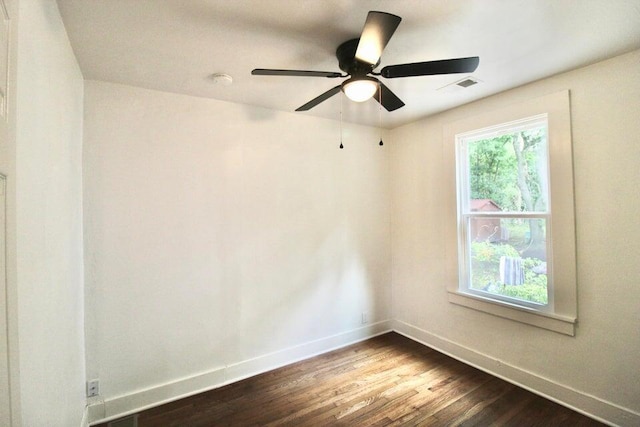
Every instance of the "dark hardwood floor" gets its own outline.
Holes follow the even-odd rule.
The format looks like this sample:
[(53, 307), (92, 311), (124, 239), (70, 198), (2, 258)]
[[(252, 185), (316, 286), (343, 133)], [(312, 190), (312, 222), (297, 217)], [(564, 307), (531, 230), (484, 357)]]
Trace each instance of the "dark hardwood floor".
[(416, 426), (601, 426), (598, 422), (455, 360), (395, 333), (391, 333), (275, 370), (217, 389), (141, 412), (138, 419), (138, 427), (161, 426), (165, 427), (244, 426)]

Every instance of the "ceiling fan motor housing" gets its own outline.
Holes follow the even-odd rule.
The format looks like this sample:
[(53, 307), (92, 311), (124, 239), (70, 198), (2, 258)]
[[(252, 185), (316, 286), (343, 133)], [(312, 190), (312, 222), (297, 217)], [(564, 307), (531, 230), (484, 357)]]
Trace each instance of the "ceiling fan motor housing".
[(362, 77), (372, 72), (375, 67), (379, 65), (380, 61), (379, 59), (376, 64), (370, 64), (357, 60), (355, 56), (359, 41), (359, 39), (352, 39), (343, 43), (337, 48), (336, 53), (340, 69), (353, 77)]

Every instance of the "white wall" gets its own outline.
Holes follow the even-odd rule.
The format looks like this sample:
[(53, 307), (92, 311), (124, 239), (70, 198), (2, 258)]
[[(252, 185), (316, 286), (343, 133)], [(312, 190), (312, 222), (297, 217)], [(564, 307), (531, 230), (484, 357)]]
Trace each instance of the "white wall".
[[(378, 147), (379, 129), (345, 124), (344, 150), (339, 150), (339, 122), (329, 120), (89, 80), (85, 86), (84, 198), (88, 377), (99, 378), (106, 411), (96, 416), (108, 416), (127, 410), (238, 377), (379, 331), (375, 328), (361, 330), (361, 312), (368, 312), (370, 325), (390, 318), (390, 228), (388, 147)], [(198, 374), (210, 375), (206, 381), (191, 381)], [(295, 351), (294, 346), (307, 346), (305, 351)]]
[(0, 233), (0, 245), (4, 246), (0, 251), (0, 256), (5, 256), (0, 262), (0, 336), (0, 425), (20, 424), (18, 335), (17, 314), (16, 232), (16, 209), (15, 205), (16, 189), (15, 169), (16, 163), (15, 129), (16, 125), (16, 71), (18, 15), (18, 4), (16, 0), (3, 0), (9, 20), (9, 28), (7, 48), (9, 53), (6, 63), (0, 65), (7, 68), (7, 85), (5, 94), (7, 103), (6, 117), (0, 119), (0, 174), (4, 176), (5, 193), (2, 197), (5, 203), (0, 209), (5, 210), (0, 215), (4, 220), (0, 224), (3, 229)]
[(85, 404), (84, 391), (83, 268), (82, 243), (82, 133), (83, 79), (71, 48), (55, 2), (47, 0), (22, 0), (19, 5), (16, 160), (16, 187), (18, 317), (21, 408), (22, 426), (80, 426)]
[[(638, 181), (640, 166), (640, 83), (637, 78), (640, 71), (640, 52), (636, 51), (604, 62), (546, 79), (442, 113), (392, 131), (392, 237), (393, 314), (398, 329), (478, 365), (613, 422), (629, 425), (640, 421), (640, 371), (637, 358), (640, 353), (639, 314), (640, 241)], [(578, 324), (575, 338), (492, 316), (448, 303), (446, 289), (444, 224), (456, 219), (444, 216), (441, 207), (452, 197), (439, 184), (453, 171), (451, 159), (443, 159), (443, 146), (454, 142), (443, 140), (443, 127), (446, 123), (565, 89), (571, 90), (575, 187), (578, 277)]]

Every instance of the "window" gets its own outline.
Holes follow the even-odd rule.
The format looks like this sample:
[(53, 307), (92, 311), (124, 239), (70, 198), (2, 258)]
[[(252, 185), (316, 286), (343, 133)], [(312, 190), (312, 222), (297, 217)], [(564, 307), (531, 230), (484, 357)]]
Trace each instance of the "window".
[(573, 198), (573, 184), (568, 91), (451, 124), (445, 130), (447, 163), (452, 164), (454, 223), (448, 239), (455, 239), (454, 243), (449, 242), (448, 256), (455, 260), (455, 270), (448, 285), (451, 302), (493, 314), (563, 333), (573, 335), (576, 317), (575, 250)]
[(543, 115), (459, 135), (456, 137), (459, 237), (459, 273), (460, 289), (469, 293), (545, 311), (554, 304), (549, 289), (553, 283), (546, 269), (553, 270), (547, 255), (550, 251), (547, 246), (551, 239), (548, 193), (547, 116)]

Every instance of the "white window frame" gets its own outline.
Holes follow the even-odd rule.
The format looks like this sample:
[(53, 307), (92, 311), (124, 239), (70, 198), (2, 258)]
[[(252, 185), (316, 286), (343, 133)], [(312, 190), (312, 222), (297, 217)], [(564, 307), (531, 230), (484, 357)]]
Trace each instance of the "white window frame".
[[(573, 336), (577, 319), (577, 297), (575, 247), (575, 224), (573, 182), (573, 168), (569, 92), (564, 91), (449, 123), (444, 126), (444, 162), (448, 172), (446, 184), (450, 195), (446, 208), (451, 219), (445, 226), (447, 261), (447, 289), (450, 302), (494, 315)], [(459, 267), (466, 263), (465, 248), (459, 245), (465, 237), (458, 206), (461, 201), (457, 183), (457, 138), (485, 129), (496, 131), (504, 123), (507, 127), (518, 121), (536, 117), (546, 117), (549, 185), (547, 220), (547, 248), (549, 287), (549, 302), (545, 305), (529, 304), (485, 293), (469, 291), (466, 280)], [(541, 217), (544, 213), (532, 213), (536, 217)], [(526, 217), (529, 213), (517, 214)]]

